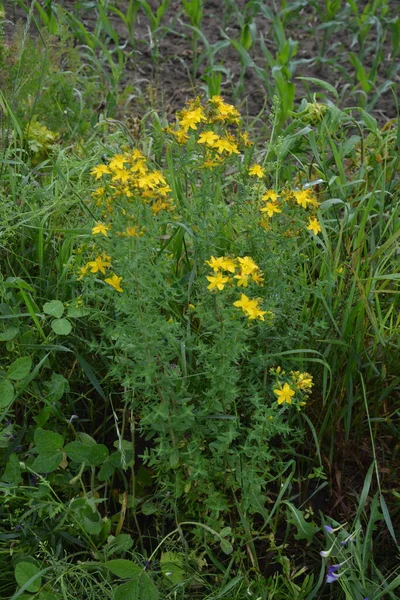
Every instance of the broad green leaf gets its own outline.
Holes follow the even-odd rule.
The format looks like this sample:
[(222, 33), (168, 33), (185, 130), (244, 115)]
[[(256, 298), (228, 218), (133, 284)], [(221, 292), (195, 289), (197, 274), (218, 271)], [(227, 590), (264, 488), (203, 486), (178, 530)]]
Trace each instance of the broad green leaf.
[(10, 341), (16, 337), (17, 336), (19, 332), (19, 328), (14, 326), (7, 328), (5, 331), (0, 333), (0, 341)]
[(7, 378), (15, 381), (19, 381), (25, 378), (29, 373), (31, 369), (32, 365), (32, 359), (29, 357), (20, 357), (13, 362), (9, 367), (7, 371)]
[(82, 307), (74, 307), (70, 306), (72, 307), (68, 307), (67, 313), (67, 317), (70, 318), (81, 318), (86, 316), (90, 314), (90, 310), (86, 308)]
[(46, 452), (54, 452), (58, 450), (61, 450), (64, 444), (64, 440), (63, 436), (55, 432), (43, 429), (39, 427), (35, 430), (34, 436), (34, 440), (35, 446), (39, 453)]
[(317, 78), (311, 77), (296, 77), (296, 79), (307, 81), (314, 84), (319, 86), (323, 89), (332, 93), (337, 100), (339, 98), (338, 91), (332, 85), (327, 82)]
[(139, 591), (139, 580), (133, 580), (119, 586), (114, 590), (113, 600), (140, 600)]
[(124, 559), (112, 559), (114, 560), (107, 561), (104, 565), (111, 573), (123, 579), (136, 579), (144, 574), (143, 568), (139, 566), (135, 563), (131, 561)]
[(91, 535), (98, 535), (102, 530), (102, 520), (94, 502), (85, 498), (79, 498), (72, 501), (70, 505), (71, 510), (74, 512), (77, 519), (82, 527)]
[(36, 599), (34, 600), (58, 600), (59, 596), (58, 597), (52, 593), (47, 591), (40, 591), (38, 596), (34, 598)]
[(5, 408), (9, 406), (13, 400), (14, 396), (14, 388), (12, 383), (6, 379), (0, 379), (0, 408)]
[(317, 525), (313, 522), (306, 521), (304, 516), (304, 512), (296, 508), (292, 503), (288, 501), (283, 501), (288, 507), (291, 513), (290, 518), (288, 518), (288, 522), (293, 524), (297, 528), (297, 533), (293, 536), (298, 540), (306, 539), (308, 543), (311, 543), (315, 534), (317, 533), (318, 529)]
[(58, 318), (60, 319), (55, 319), (51, 322), (51, 326), (54, 332), (58, 335), (67, 335), (72, 331), (72, 327), (71, 323), (68, 319), (62, 318)]
[(64, 306), (62, 302), (58, 300), (53, 300), (49, 302), (44, 303), (43, 310), (44, 313), (56, 318), (57, 319), (61, 318), (64, 312)]
[(108, 458), (108, 450), (106, 446), (101, 444), (97, 444), (93, 446), (87, 446), (78, 441), (73, 441), (65, 446), (64, 450), (70, 459), (77, 462), (85, 462), (91, 466), (99, 466)]
[(133, 545), (133, 540), (129, 534), (120, 534), (115, 537), (111, 537), (108, 541), (106, 549), (108, 555), (124, 552), (130, 549)]
[(228, 555), (232, 553), (233, 551), (233, 547), (231, 543), (225, 539), (221, 539), (220, 541), (220, 545), (221, 549), (224, 553)]
[(140, 600), (159, 600), (159, 592), (152, 579), (147, 574), (143, 574), (139, 581), (139, 587), (140, 597), (139, 595)]
[(52, 451), (50, 452), (44, 452), (39, 454), (36, 458), (32, 465), (32, 470), (33, 470), (39, 473), (49, 473), (57, 469), (61, 463), (63, 459), (63, 452), (61, 451), (56, 452)]
[[(19, 586), (23, 586), (32, 578), (40, 573), (40, 569), (34, 564), (29, 562), (21, 562), (16, 565), (14, 573), (15, 578)], [(25, 589), (30, 592), (34, 593), (40, 591), (42, 580), (40, 575)]]
[(52, 402), (56, 402), (60, 400), (63, 396), (65, 392), (69, 391), (69, 384), (67, 380), (63, 375), (53, 372), (50, 381), (46, 382), (45, 385), (48, 390), (48, 401)]
[(18, 484), (21, 479), (21, 472), (19, 460), (16, 454), (12, 453), (6, 465), (5, 470), (1, 479), (4, 482), (14, 484)]
[(173, 584), (178, 584), (182, 582), (185, 576), (182, 557), (180, 554), (173, 552), (163, 552), (161, 556), (160, 561), (161, 571), (166, 578)]

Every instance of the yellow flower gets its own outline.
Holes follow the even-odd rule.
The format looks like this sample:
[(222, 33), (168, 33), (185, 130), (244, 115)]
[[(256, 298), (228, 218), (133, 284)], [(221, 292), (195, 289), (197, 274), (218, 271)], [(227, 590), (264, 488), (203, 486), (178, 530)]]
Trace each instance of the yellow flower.
[(89, 268), (89, 267), (88, 263), (80, 268), (79, 273), (78, 281), (84, 279), (82, 278), (86, 275)]
[(110, 226), (104, 225), (106, 224), (99, 222), (96, 226), (92, 228), (92, 234), (95, 235), (100, 234), (100, 233), (107, 237), (108, 237), (108, 232), (110, 228)]
[(262, 272), (260, 271), (257, 273), (252, 273), (251, 278), (252, 276), (253, 281), (258, 285), (262, 285), (263, 281), (264, 283), (264, 278)]
[(210, 256), (212, 257), (207, 261), (205, 261), (207, 265), (209, 265), (215, 272), (224, 269), (224, 257), (220, 257), (216, 258), (214, 256)]
[(89, 173), (97, 179), (99, 179), (105, 174), (110, 174), (110, 170), (108, 166), (104, 165), (96, 165)]
[(246, 256), (242, 258), (238, 256), (238, 260), (240, 264), (241, 272), (244, 275), (250, 275), (259, 268), (257, 264), (248, 256)]
[(238, 280), (237, 283), (238, 287), (248, 287), (248, 283), (249, 275), (245, 274), (238, 274), (240, 275), (235, 275), (234, 278)]
[(274, 190), (267, 190), (262, 197), (262, 200), (270, 200), (273, 202), (277, 201), (278, 195)]
[(302, 190), (300, 191), (293, 191), (293, 196), (294, 196), (297, 203), (301, 206), (306, 209), (308, 204), (310, 204), (314, 202), (311, 198), (309, 190)]
[(252, 166), (249, 171), (249, 175), (258, 177), (259, 178), (263, 178), (265, 174), (265, 172), (263, 168), (260, 165), (256, 164)]
[(137, 225), (136, 225), (132, 227), (126, 227), (125, 232), (127, 236), (134, 237), (139, 237), (140, 233), (139, 234), (139, 229)]
[(206, 118), (201, 107), (190, 110), (186, 110), (182, 111), (182, 116), (179, 120), (179, 123), (182, 128), (187, 131), (189, 128), (195, 130), (197, 129), (197, 124), (201, 122), (206, 120)]
[(276, 213), (281, 213), (282, 211), (278, 206), (276, 202), (272, 201), (274, 202), (267, 202), (265, 206), (259, 210), (262, 212), (266, 212), (267, 213), (269, 217), (271, 217)]
[(105, 268), (107, 268), (111, 266), (111, 264), (107, 255), (103, 255), (103, 257), (99, 256), (96, 257), (94, 261), (91, 261), (86, 264), (90, 267), (90, 272), (92, 273), (96, 273), (100, 271), (103, 274), (105, 274)]
[(229, 272), (234, 273), (236, 268), (236, 264), (235, 259), (234, 259), (227, 257), (223, 257), (222, 262), (222, 269)]
[(220, 290), (220, 291), (224, 289), (225, 284), (229, 281), (229, 277), (226, 277), (221, 274), (223, 273), (218, 273), (214, 276), (206, 276), (207, 280), (211, 283), (207, 286), (207, 289), (211, 290), (216, 289)]
[(199, 136), (198, 143), (201, 144), (206, 144), (211, 147), (214, 147), (215, 143), (219, 138), (220, 137), (213, 132), (211, 131), (206, 131)]
[(124, 170), (124, 164), (129, 162), (129, 158), (123, 155), (115, 154), (112, 158), (109, 163), (109, 168), (113, 171), (117, 171)]
[(106, 278), (104, 281), (108, 284), (112, 286), (115, 290), (119, 292), (123, 292), (123, 290), (120, 285), (123, 278), (119, 277), (115, 274), (113, 274), (110, 278)]
[(290, 387), (288, 383), (285, 383), (282, 389), (275, 389), (273, 390), (274, 394), (278, 397), (277, 401), (279, 405), (283, 403), (291, 404), (292, 402), (292, 398), (295, 394), (295, 391)]
[(233, 303), (234, 306), (241, 308), (246, 313), (250, 320), (259, 319), (264, 321), (264, 315), (268, 312), (260, 310), (259, 305), (259, 299), (252, 299), (248, 298), (245, 294), (241, 294), (241, 299)]
[(219, 154), (222, 154), (225, 150), (230, 156), (232, 153), (239, 154), (239, 151), (236, 144), (224, 138), (219, 138), (217, 139), (219, 140), (215, 141), (214, 146)]
[(309, 393), (314, 384), (312, 375), (306, 372), (294, 371), (291, 373), (293, 382), (295, 383), (300, 390), (303, 390)]
[(307, 225), (307, 230), (313, 231), (313, 232), (316, 236), (319, 232), (323, 231), (322, 230), (321, 226), (318, 220), (314, 217), (310, 217), (309, 220), (308, 227)]

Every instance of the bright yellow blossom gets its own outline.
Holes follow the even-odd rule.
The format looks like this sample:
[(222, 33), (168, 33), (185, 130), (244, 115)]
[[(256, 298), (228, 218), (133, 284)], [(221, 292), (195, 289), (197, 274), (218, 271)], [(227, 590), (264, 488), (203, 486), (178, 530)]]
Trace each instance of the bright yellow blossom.
[(278, 195), (274, 190), (267, 190), (264, 194), (261, 199), (264, 200), (270, 200), (273, 202), (277, 201)]
[(198, 143), (201, 144), (205, 144), (211, 147), (214, 147), (215, 143), (219, 138), (220, 137), (213, 132), (211, 131), (206, 131), (199, 136)]
[(251, 299), (247, 296), (245, 294), (241, 294), (241, 299), (233, 303), (234, 306), (241, 308), (246, 313), (250, 320), (259, 319), (264, 321), (264, 315), (268, 312), (260, 310), (259, 305), (259, 299)]
[(109, 257), (103, 255), (103, 257), (99, 256), (96, 257), (94, 261), (91, 261), (86, 264), (90, 267), (90, 272), (93, 273), (102, 272), (100, 273), (105, 274), (105, 268), (107, 268), (111, 266), (111, 262), (109, 261)]
[(238, 260), (240, 264), (241, 272), (244, 275), (250, 275), (259, 268), (257, 264), (248, 256), (244, 256), (246, 257), (238, 257)]
[(224, 277), (222, 273), (218, 273), (214, 276), (207, 276), (206, 279), (210, 282), (208, 286), (207, 285), (207, 289), (211, 290), (216, 289), (220, 290), (220, 291), (224, 289), (225, 284), (229, 281), (229, 277), (225, 276)]
[(260, 209), (260, 211), (264, 213), (265, 212), (267, 213), (269, 217), (273, 217), (274, 213), (281, 213), (282, 211), (278, 206), (276, 202), (274, 201), (272, 202), (267, 202), (265, 206)]
[(237, 283), (238, 287), (248, 287), (248, 285), (249, 275), (245, 274), (238, 274), (240, 275), (235, 275), (234, 278), (238, 280)]
[(216, 151), (220, 154), (225, 151), (226, 152), (230, 155), (231, 153), (239, 154), (239, 151), (236, 144), (224, 138), (220, 138), (214, 143), (214, 147), (218, 150)]
[(106, 278), (104, 281), (108, 284), (112, 286), (115, 290), (119, 292), (123, 292), (123, 290), (120, 285), (123, 278), (118, 276), (114, 273), (110, 278)]
[(278, 397), (277, 401), (279, 405), (283, 403), (291, 404), (292, 402), (292, 398), (295, 394), (295, 391), (290, 387), (288, 383), (285, 383), (282, 389), (275, 389), (273, 390), (274, 394)]
[(322, 230), (321, 226), (318, 220), (314, 217), (310, 217), (309, 220), (308, 227), (307, 225), (307, 230), (313, 231), (313, 232), (316, 236), (319, 232), (323, 231)]
[(255, 176), (261, 179), (262, 178), (266, 175), (265, 174), (264, 168), (257, 164), (254, 164), (249, 170), (249, 175), (254, 176)]
[(236, 269), (236, 264), (235, 259), (234, 259), (227, 257), (223, 257), (222, 265), (222, 269), (229, 272), (234, 273)]
[(108, 237), (108, 233), (106, 233), (110, 230), (110, 226), (106, 225), (103, 223), (99, 222), (96, 226), (92, 228), (92, 233), (93, 235), (102, 234), (107, 237)]
[(108, 166), (104, 165), (98, 165), (94, 167), (93, 167), (90, 173), (92, 175), (97, 179), (101, 179), (101, 177), (105, 174), (110, 174), (110, 170)]
[(210, 256), (212, 257), (207, 261), (205, 261), (207, 265), (208, 265), (216, 272), (224, 269), (224, 257), (220, 257), (216, 258), (214, 256)]
[(196, 130), (199, 123), (206, 120), (206, 118), (201, 107), (190, 110), (186, 110), (182, 111), (182, 116), (179, 120), (180, 126), (185, 130), (191, 129)]

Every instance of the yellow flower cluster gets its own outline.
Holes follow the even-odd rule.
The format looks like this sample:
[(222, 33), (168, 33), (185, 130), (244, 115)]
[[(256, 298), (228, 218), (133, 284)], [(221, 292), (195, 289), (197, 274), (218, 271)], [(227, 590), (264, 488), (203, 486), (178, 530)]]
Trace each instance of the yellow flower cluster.
[[(213, 270), (213, 274), (205, 277), (210, 282), (207, 287), (210, 291), (215, 290), (222, 291), (226, 284), (236, 283), (237, 287), (248, 287), (249, 283), (253, 282), (261, 286), (264, 280), (262, 271), (250, 256), (240, 257), (226, 257), (228, 256), (216, 257), (212, 256), (206, 263)], [(260, 299), (251, 299), (246, 294), (241, 294), (241, 298), (233, 303), (234, 306), (241, 308), (246, 315), (251, 320), (258, 319), (264, 321), (264, 314), (272, 315), (271, 311), (262, 311), (259, 305)]]
[(240, 114), (234, 106), (225, 102), (221, 96), (214, 96), (203, 106), (199, 97), (187, 103), (187, 107), (177, 114), (177, 123), (175, 128), (170, 127), (165, 130), (174, 137), (179, 144), (186, 144), (191, 138), (192, 133), (195, 137), (196, 143), (203, 148), (202, 163), (202, 168), (212, 168), (221, 164), (225, 159), (234, 154), (240, 154), (240, 147), (247, 147), (251, 145), (247, 132), (241, 130), (242, 123)]
[(307, 404), (304, 399), (310, 394), (314, 384), (312, 375), (307, 372), (293, 371), (290, 372), (291, 382), (285, 381), (283, 384), (280, 378), (285, 376), (286, 374), (281, 367), (278, 367), (270, 370), (271, 374), (276, 376), (276, 388), (272, 390), (277, 398), (278, 405), (285, 404), (292, 404), (294, 400), (299, 409)]
[(138, 198), (145, 203), (150, 204), (153, 214), (156, 214), (162, 210), (173, 210), (172, 200), (169, 196), (171, 189), (162, 173), (158, 170), (152, 170), (148, 164), (146, 158), (140, 150), (136, 149), (132, 151), (114, 155), (109, 161), (107, 165), (101, 164), (92, 168), (91, 175), (102, 184), (93, 194), (97, 206), (104, 206), (106, 214), (113, 212), (113, 200), (122, 196), (128, 199)]
[[(268, 189), (261, 197), (261, 202), (260, 211), (263, 215), (260, 223), (264, 228), (268, 229), (270, 225), (269, 220), (276, 214), (282, 213), (285, 204), (289, 205), (292, 204), (300, 206), (304, 209), (310, 209), (314, 211), (319, 207), (319, 203), (315, 197), (309, 189), (301, 190), (284, 190), (279, 193), (272, 189)], [(311, 231), (316, 235), (322, 231), (321, 225), (314, 213), (308, 217), (307, 230)], [(255, 165), (249, 170), (249, 174), (262, 178), (265, 174), (259, 165)]]
[[(95, 274), (100, 273), (104, 275), (106, 274), (106, 269), (109, 269), (111, 266), (111, 258), (108, 254), (104, 253), (103, 254), (96, 256), (94, 260), (88, 262), (80, 268), (78, 280), (82, 280), (89, 273)], [(119, 292), (123, 292), (121, 285), (122, 277), (118, 277), (115, 273), (112, 273), (110, 277), (104, 279), (105, 283), (111, 285), (115, 290)]]

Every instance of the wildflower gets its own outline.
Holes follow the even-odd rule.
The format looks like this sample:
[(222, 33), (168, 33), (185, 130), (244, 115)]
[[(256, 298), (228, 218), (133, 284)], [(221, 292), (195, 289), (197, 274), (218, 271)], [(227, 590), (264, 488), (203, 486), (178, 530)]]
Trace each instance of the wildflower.
[(259, 319), (264, 321), (264, 315), (268, 312), (260, 310), (259, 305), (259, 299), (251, 299), (247, 296), (245, 294), (241, 294), (241, 299), (233, 303), (234, 306), (241, 308), (246, 313), (250, 320)]
[(120, 285), (123, 278), (118, 276), (114, 273), (110, 278), (106, 278), (104, 281), (113, 287), (116, 291), (120, 292), (124, 292)]
[(239, 154), (239, 151), (236, 144), (224, 138), (218, 138), (215, 143), (214, 146), (219, 154), (222, 154), (225, 150), (230, 156), (232, 153)]
[(234, 275), (234, 279), (237, 279), (237, 283), (238, 287), (248, 287), (248, 285), (249, 275), (245, 274)]
[(292, 398), (295, 394), (295, 391), (291, 388), (287, 382), (286, 382), (283, 387), (282, 389), (275, 389), (273, 390), (274, 394), (278, 397), (277, 401), (279, 405), (283, 403), (291, 404), (292, 402)]
[(127, 236), (134, 237), (139, 237), (140, 233), (137, 225), (130, 227), (126, 227), (125, 232)]
[(264, 200), (270, 200), (273, 202), (277, 201), (278, 195), (274, 190), (267, 190), (264, 194), (261, 199)]
[(267, 202), (265, 206), (266, 207), (260, 208), (261, 212), (267, 212), (268, 216), (271, 217), (276, 213), (281, 213), (282, 211), (278, 206), (276, 202), (274, 201), (272, 202)]
[(223, 257), (222, 264), (222, 269), (229, 272), (234, 273), (236, 269), (236, 264), (235, 259), (234, 259), (227, 257)]
[(205, 144), (211, 147), (214, 147), (215, 143), (219, 138), (220, 137), (213, 132), (211, 131), (207, 131), (203, 133), (199, 136), (198, 143), (201, 144)]
[(101, 177), (105, 174), (110, 174), (111, 172), (108, 166), (104, 165), (96, 165), (90, 172), (90, 174), (96, 178), (97, 180), (103, 178)]
[(253, 272), (258, 270), (258, 265), (248, 256), (246, 256), (242, 258), (238, 256), (238, 260), (240, 264), (241, 269), (241, 273), (244, 275), (251, 275)]
[(322, 230), (321, 226), (318, 220), (314, 217), (310, 217), (309, 220), (308, 227), (307, 225), (307, 230), (313, 231), (313, 232), (316, 236), (319, 232), (323, 231)]
[(263, 281), (264, 283), (264, 278), (261, 271), (260, 272), (251, 274), (252, 280), (258, 285), (262, 285)]
[(190, 128), (191, 129), (196, 130), (199, 123), (206, 120), (206, 118), (201, 107), (190, 110), (186, 110), (182, 111), (182, 116), (179, 122), (182, 128), (186, 131)]
[(309, 190), (301, 190), (299, 191), (293, 191), (293, 196), (294, 196), (297, 203), (301, 206), (306, 209), (307, 205), (311, 203), (310, 194)]
[(89, 267), (88, 263), (80, 268), (79, 273), (78, 281), (84, 279), (82, 278), (86, 275), (89, 268)]
[(115, 154), (112, 158), (109, 163), (109, 168), (113, 171), (123, 170), (125, 169), (125, 165), (128, 161), (127, 157), (123, 155)]
[(229, 281), (229, 277), (223, 277), (222, 273), (218, 273), (214, 276), (206, 276), (207, 280), (211, 283), (207, 286), (207, 289), (211, 290), (216, 289), (220, 290), (220, 291), (224, 289), (225, 284)]
[(301, 373), (300, 371), (291, 371), (292, 379), (299, 389), (306, 391), (311, 389), (312, 388), (314, 384), (312, 375), (306, 372)]
[(96, 226), (92, 228), (92, 234), (95, 235), (100, 234), (100, 233), (107, 237), (108, 237), (108, 233), (106, 233), (110, 230), (110, 226), (104, 225), (106, 224), (99, 222)]
[(110, 263), (109, 258), (107, 255), (103, 255), (103, 257), (99, 256), (96, 257), (94, 261), (87, 262), (87, 266), (90, 267), (90, 272), (93, 273), (102, 272), (100, 273), (105, 274), (105, 268), (107, 268), (111, 266), (111, 261)]
[(265, 174), (265, 172), (263, 168), (260, 165), (256, 164), (252, 166), (249, 171), (249, 175), (258, 177), (259, 178), (263, 178)]
[(224, 257), (220, 257), (216, 258), (214, 256), (210, 256), (212, 257), (207, 261), (205, 261), (215, 272), (224, 269), (224, 265), (225, 261)]

